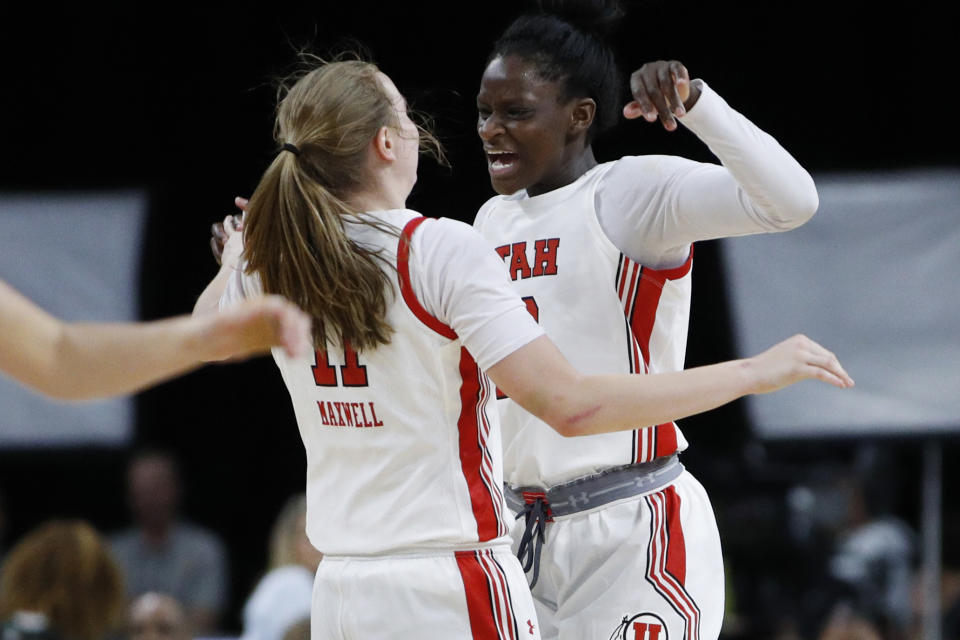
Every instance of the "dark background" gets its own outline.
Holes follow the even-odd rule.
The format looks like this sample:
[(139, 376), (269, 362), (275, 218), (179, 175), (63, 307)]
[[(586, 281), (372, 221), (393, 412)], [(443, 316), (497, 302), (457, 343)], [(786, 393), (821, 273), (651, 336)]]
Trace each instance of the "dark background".
[[(210, 224), (232, 211), (232, 196), (251, 193), (272, 152), (273, 79), (289, 70), (300, 47), (322, 54), (352, 38), (363, 42), (416, 108), (434, 115), (454, 168), (441, 170), (426, 159), (410, 205), (426, 214), (468, 220), (491, 193), (474, 129), (474, 95), (490, 44), (524, 4), (516, 1), (383, 3), (353, 0), (349, 2), (277, 3), (240, 2), (184, 7), (151, 2), (96, 6), (4, 3), (0, 11), (0, 190), (78, 190), (141, 186), (150, 193), (151, 205), (142, 269), (141, 315), (147, 319), (188, 312), (216, 268), (207, 244)], [(960, 138), (952, 94), (955, 31), (938, 9), (915, 3), (881, 10), (872, 3), (673, 3), (633, 2), (616, 44), (625, 70), (652, 59), (676, 58), (793, 153), (812, 173), (957, 165)], [(185, 514), (223, 535), (231, 552), (233, 603), (225, 627), (237, 629), (237, 609), (265, 564), (267, 530), (286, 496), (304, 487), (304, 456), (287, 395), (271, 361), (263, 359), (238, 365), (209, 367), (139, 396), (136, 444), (160, 444), (180, 454), (186, 478)], [(692, 446), (684, 461), (705, 484), (716, 504), (727, 551), (745, 566), (782, 563), (775, 527), (737, 500), (746, 491), (772, 499), (793, 479), (792, 470), (829, 460), (852, 462), (854, 442), (754, 443), (739, 404), (682, 422)], [(82, 516), (108, 532), (127, 523), (122, 481), (127, 450), (0, 450), (0, 483), (10, 521), (6, 544), (48, 516)], [(716, 245), (703, 242), (697, 249), (688, 367), (734, 356)], [(707, 150), (685, 130), (671, 135), (654, 125), (632, 121), (596, 144), (601, 161), (625, 154), (670, 153), (712, 162)], [(901, 450), (895, 472), (907, 484), (894, 494), (897, 512), (916, 525), (918, 512), (919, 444), (906, 439), (881, 443)], [(947, 488), (956, 479), (948, 463)]]

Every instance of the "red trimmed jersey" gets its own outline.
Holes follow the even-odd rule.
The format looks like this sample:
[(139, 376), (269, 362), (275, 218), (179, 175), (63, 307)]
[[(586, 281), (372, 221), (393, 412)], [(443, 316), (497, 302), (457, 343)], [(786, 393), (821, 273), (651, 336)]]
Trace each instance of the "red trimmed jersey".
[[(692, 249), (680, 267), (660, 270), (649, 268), (626, 257), (608, 238), (597, 219), (595, 202), (597, 185), (615, 163), (601, 164), (571, 184), (533, 198), (494, 197), (478, 213), (474, 226), (501, 257), (515, 288), (532, 314), (574, 367), (586, 374), (674, 372), (683, 368), (690, 305)], [(633, 430), (567, 439), (505, 397), (498, 401), (504, 431), (506, 480), (510, 485), (548, 487), (617, 466), (648, 461), (683, 450), (688, 444), (675, 424), (649, 425), (637, 424)]]
[[(345, 223), (352, 241), (380, 250), (393, 283), (386, 320), (395, 329), (390, 343), (365, 352), (330, 344), (306, 358), (291, 359), (279, 349), (273, 352), (292, 399), (307, 457), (307, 533), (313, 545), (330, 555), (363, 555), (443, 549), (456, 550), (507, 542), (508, 522), (502, 490), (502, 447), (497, 414), (492, 405), (494, 388), (480, 367), (487, 368), (543, 333), (509, 285), (495, 256), (471, 227), (452, 220), (429, 220), (409, 209), (363, 214), (394, 227), (401, 238), (365, 225)], [(222, 305), (259, 289), (255, 277), (240, 274), (230, 280)]]

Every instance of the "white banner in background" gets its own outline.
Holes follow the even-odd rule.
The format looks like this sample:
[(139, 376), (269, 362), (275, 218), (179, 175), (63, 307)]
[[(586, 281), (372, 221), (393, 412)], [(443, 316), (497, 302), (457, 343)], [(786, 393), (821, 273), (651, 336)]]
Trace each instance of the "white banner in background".
[(931, 170), (910, 172), (815, 176), (820, 196), (819, 211), (809, 223), (791, 232), (724, 240), (722, 245), (735, 340), (740, 356), (753, 355), (795, 333), (805, 333), (834, 351), (857, 383), (854, 389), (840, 390), (808, 380), (787, 390), (747, 399), (748, 414), (758, 436), (770, 438), (863, 435), (910, 435), (960, 430), (960, 170)]
[[(141, 192), (125, 191), (105, 193), (0, 193), (0, 277), (22, 293), (55, 316), (74, 321), (130, 321), (138, 318), (140, 262), (143, 230), (147, 211), (147, 196)], [(120, 446), (131, 438), (134, 419), (133, 401), (127, 398), (79, 403), (65, 403), (48, 400), (0, 375), (0, 448), (91, 445)]]

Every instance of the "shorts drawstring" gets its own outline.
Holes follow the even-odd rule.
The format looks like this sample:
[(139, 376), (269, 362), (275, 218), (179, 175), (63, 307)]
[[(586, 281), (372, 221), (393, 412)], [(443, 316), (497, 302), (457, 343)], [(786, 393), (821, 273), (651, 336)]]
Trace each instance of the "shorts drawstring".
[(550, 508), (545, 496), (541, 494), (528, 495), (524, 494), (525, 504), (522, 511), (516, 515), (516, 519), (525, 518), (525, 528), (518, 549), (517, 556), (523, 567), (524, 573), (533, 570), (532, 581), (529, 585), (532, 589), (538, 580), (541, 551), (545, 538), (545, 526), (551, 519)]

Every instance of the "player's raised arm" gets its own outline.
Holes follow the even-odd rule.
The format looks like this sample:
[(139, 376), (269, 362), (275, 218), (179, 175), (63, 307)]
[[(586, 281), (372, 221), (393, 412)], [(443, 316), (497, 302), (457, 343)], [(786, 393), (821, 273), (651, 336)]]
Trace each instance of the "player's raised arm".
[(582, 375), (572, 367), (547, 337), (541, 337), (514, 352), (490, 368), (488, 373), (497, 386), (525, 409), (565, 436), (577, 436), (633, 429), (640, 425), (660, 424), (710, 410), (745, 395), (772, 392), (805, 379), (818, 379), (841, 388), (853, 386), (853, 382), (832, 353), (805, 336), (797, 335), (756, 356), (682, 371), (647, 375)]
[(133, 392), (198, 367), (205, 362), (235, 357), (240, 358), (267, 351), (273, 346), (282, 346), (292, 353), (309, 349), (309, 319), (298, 309), (284, 300), (274, 297), (249, 302), (222, 313), (199, 318), (181, 317), (145, 323), (83, 324), (65, 323), (45, 312), (0, 280), (0, 371), (47, 395), (63, 399), (79, 399)]
[(239, 266), (243, 247), (242, 220), (240, 216), (227, 215), (222, 223), (217, 223), (212, 226), (211, 248), (217, 261), (221, 265), (218, 273), (199, 296), (193, 311), (194, 316), (218, 311), (220, 299), (226, 288), (230, 278)]
[[(636, 119), (642, 116), (648, 122), (659, 121), (666, 130), (675, 131), (680, 121), (704, 142), (721, 162), (733, 180), (726, 183), (714, 176), (713, 192), (739, 188), (750, 198), (757, 224), (768, 228), (744, 230), (750, 232), (784, 230), (800, 225), (814, 215), (819, 203), (816, 188), (810, 175), (776, 140), (730, 106), (700, 78), (691, 80), (687, 68), (677, 60), (659, 61), (644, 64), (630, 75), (631, 100), (622, 109), (625, 119)], [(692, 208), (702, 202), (693, 197), (686, 205)], [(709, 210), (709, 199), (702, 207)], [(691, 180), (696, 185), (698, 177)]]

